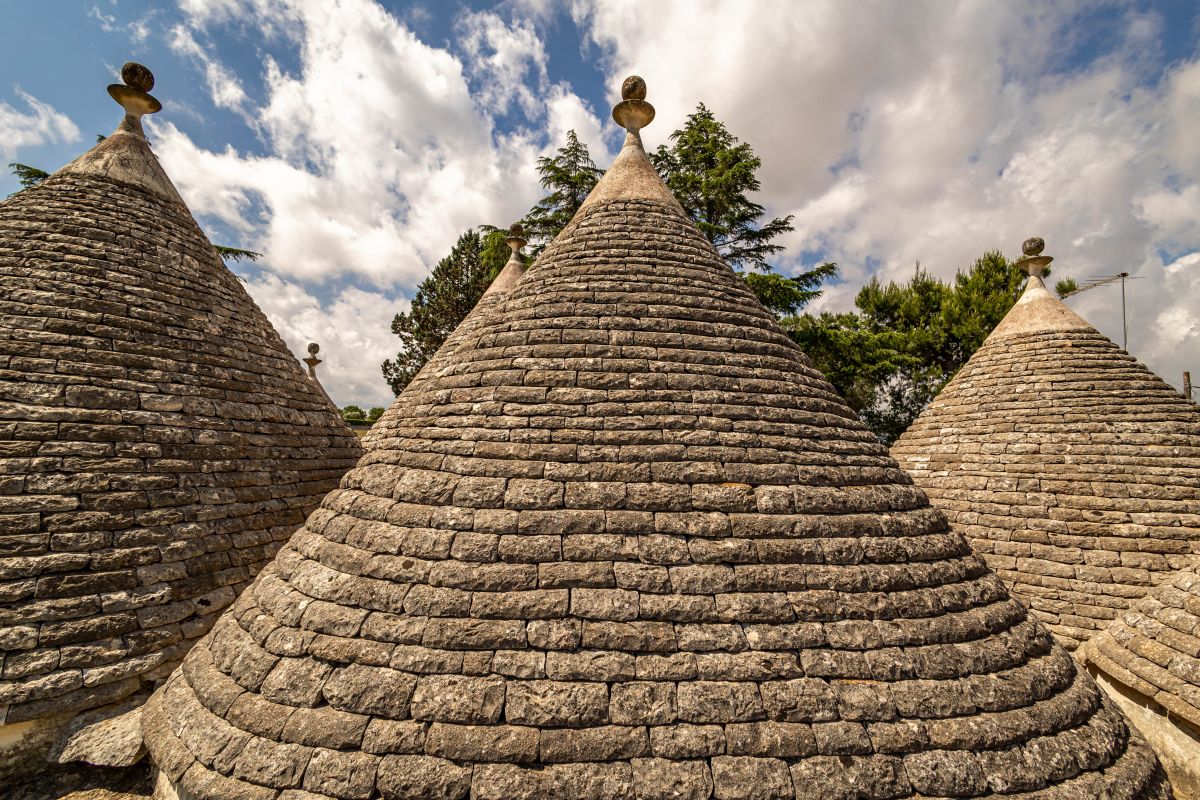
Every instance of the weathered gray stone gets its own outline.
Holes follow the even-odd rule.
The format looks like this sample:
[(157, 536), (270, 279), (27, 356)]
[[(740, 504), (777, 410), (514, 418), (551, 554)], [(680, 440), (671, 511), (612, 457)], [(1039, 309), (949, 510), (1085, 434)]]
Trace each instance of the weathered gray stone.
[[(333, 665), (320, 691), (335, 711), (370, 720), (357, 747), (334, 735), (315, 742), (305, 706), (265, 705), (273, 743), (380, 759), (373, 789), (385, 798), (535, 799), (738, 798), (968, 796), (1005, 791), (1057, 797), (1167, 800), (1169, 789), (1148, 751), (1071, 662), (911, 483), (678, 207), (633, 136), (573, 222), (521, 278), (487, 294), (372, 430), (365, 457), (193, 655), (246, 691), (221, 713), (227, 692), (193, 692), (177, 681), (162, 716), (205, 770), (225, 756), (208, 742), (232, 738), (220, 725), (251, 734), (250, 714), (281, 659), (309, 657)], [(300, 788), (350, 796), (366, 789), (312, 755), (318, 768)], [(1001, 753), (1020, 753), (1020, 785), (992, 786)], [(248, 784), (292, 790), (264, 764)], [(616, 116), (644, 120), (647, 110), (629, 98)], [(176, 766), (185, 761), (167, 739), (161, 758)], [(311, 640), (276, 631), (311, 629)]]

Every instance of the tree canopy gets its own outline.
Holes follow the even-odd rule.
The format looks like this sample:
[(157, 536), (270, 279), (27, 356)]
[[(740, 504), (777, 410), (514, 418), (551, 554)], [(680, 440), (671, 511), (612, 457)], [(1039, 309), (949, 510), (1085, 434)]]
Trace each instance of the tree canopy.
[(392, 332), (400, 338), (401, 348), (395, 358), (386, 360), (381, 364), (384, 378), (398, 396), (468, 314), (506, 263), (509, 255), (505, 232), (491, 227), (480, 230), (468, 230), (460, 236), (449, 254), (439, 261), (428, 277), (418, 287), (409, 312), (396, 314), (391, 325)]
[(792, 215), (765, 220), (765, 207), (749, 198), (762, 187), (756, 174), (762, 163), (749, 143), (742, 142), (701, 102), (681, 127), (670, 135), (670, 146), (660, 145), (651, 156), (655, 168), (686, 212), (727, 262), (742, 274), (761, 302), (777, 316), (794, 314), (820, 295), (819, 285), (837, 276), (837, 265), (827, 262), (792, 278), (774, 272), (770, 259), (782, 253), (785, 248), (777, 242), (778, 237), (793, 230)]
[(522, 222), (530, 243), (530, 253), (535, 256), (571, 221), (603, 173), (592, 160), (587, 145), (579, 139), (574, 130), (568, 130), (566, 143), (552, 155), (537, 158), (537, 167), (542, 187), (549, 193), (530, 209)]
[(786, 329), (881, 440), (889, 444), (900, 435), (979, 347), (1017, 300), (1026, 276), (1000, 253), (993, 251), (980, 256), (968, 270), (958, 272), (952, 282), (943, 283), (918, 266), (909, 282), (901, 284), (874, 279), (860, 290), (855, 301), (857, 312), (796, 317), (783, 320)]

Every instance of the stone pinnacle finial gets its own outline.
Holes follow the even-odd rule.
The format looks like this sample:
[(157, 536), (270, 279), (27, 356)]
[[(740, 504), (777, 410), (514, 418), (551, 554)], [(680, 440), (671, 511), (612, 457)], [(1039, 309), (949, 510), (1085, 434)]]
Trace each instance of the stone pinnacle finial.
[(124, 84), (112, 84), (107, 87), (107, 91), (114, 100), (124, 108), (128, 116), (139, 118), (144, 115), (159, 112), (162, 108), (161, 103), (148, 93), (154, 86), (154, 76), (148, 68), (135, 62), (128, 62), (122, 67), (121, 74)]
[(622, 101), (615, 106), (612, 113), (615, 121), (631, 133), (636, 133), (653, 121), (655, 114), (655, 108), (645, 100), (647, 90), (645, 81), (640, 77), (635, 75), (625, 79), (622, 86)]
[(308, 373), (310, 378), (317, 381), (315, 368), (324, 361), (316, 356), (320, 349), (319, 344), (314, 342), (308, 344), (307, 349), (309, 356), (302, 361), (308, 366)]
[(1022, 245), (1023, 257), (1017, 261), (1016, 265), (1031, 277), (1041, 278), (1047, 266), (1053, 261), (1053, 257), (1041, 255), (1045, 246), (1044, 240), (1040, 237), (1032, 237), (1025, 240)]
[(522, 255), (521, 251), (527, 242), (523, 227), (520, 223), (514, 223), (509, 229), (505, 242), (510, 246), (511, 250), (510, 260), (516, 259), (520, 260)]

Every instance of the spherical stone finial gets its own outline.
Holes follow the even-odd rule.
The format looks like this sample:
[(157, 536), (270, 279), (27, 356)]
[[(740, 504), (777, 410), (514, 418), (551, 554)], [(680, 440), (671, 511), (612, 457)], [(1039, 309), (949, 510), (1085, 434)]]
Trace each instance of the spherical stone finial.
[(319, 352), (320, 348), (318, 343), (313, 342), (308, 344), (307, 350), (310, 355), (315, 355)]
[(623, 83), (621, 92), (623, 100), (645, 100), (647, 93), (647, 87), (644, 79), (637, 75), (633, 75), (626, 78)]
[(508, 238), (524, 239), (525, 235), (523, 226), (519, 222), (511, 225), (508, 231)]
[(148, 68), (135, 62), (128, 62), (121, 68), (121, 77), (124, 83), (131, 88), (143, 92), (148, 92), (152, 90), (155, 84), (154, 76)]
[(613, 108), (613, 117), (616, 122), (631, 133), (635, 134), (647, 125), (654, 119), (655, 113), (654, 107), (649, 103), (645, 101), (646, 93), (646, 82), (639, 76), (634, 75), (625, 79), (622, 86), (622, 101)]
[(1039, 255), (1043, 252), (1045, 245), (1044, 240), (1040, 237), (1032, 237), (1023, 241), (1022, 248), (1022, 252), (1027, 256), (1035, 256)]

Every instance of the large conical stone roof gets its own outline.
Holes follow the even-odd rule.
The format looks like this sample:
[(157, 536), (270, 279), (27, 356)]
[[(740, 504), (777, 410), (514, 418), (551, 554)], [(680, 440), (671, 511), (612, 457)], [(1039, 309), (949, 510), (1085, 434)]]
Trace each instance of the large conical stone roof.
[(1012, 589), (1070, 648), (1082, 642), (1139, 599), (1167, 571), (1188, 566), (1200, 552), (1200, 409), (1093, 328), (1044, 287), (1037, 262), (1051, 259), (1035, 254), (1026, 259), (1035, 269), (1021, 298), (972, 358), (892, 447), (892, 454)]
[(205, 238), (148, 146), (137, 113), (153, 99), (137, 88), (116, 85), (117, 95), (136, 106), (114, 134), (42, 183), (0, 203), (0, 663), (0, 723), (17, 723), (113, 701), (165, 676), (191, 643), (201, 636), (361, 454), (357, 440)]
[(475, 335), (400, 396), (387, 426), (360, 462), (146, 707), (145, 736), (165, 785), (190, 798), (735, 798), (968, 796), (1048, 790), (1042, 797), (1168, 797), (1154, 758), (1073, 661), (1020, 606), (911, 483), (684, 214), (654, 174), (635, 131), (585, 207), (512, 289), (476, 321)]

